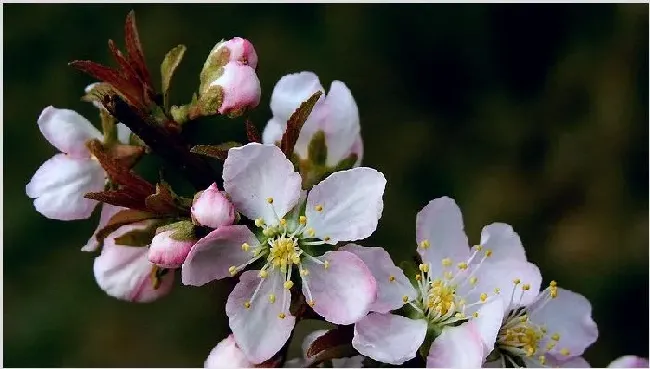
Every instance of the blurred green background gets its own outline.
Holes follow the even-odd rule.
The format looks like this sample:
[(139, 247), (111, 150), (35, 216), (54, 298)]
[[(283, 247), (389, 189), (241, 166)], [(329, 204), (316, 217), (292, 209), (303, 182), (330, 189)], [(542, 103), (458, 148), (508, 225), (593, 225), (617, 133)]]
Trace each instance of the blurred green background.
[[(385, 246), (397, 261), (409, 258), (415, 250), (415, 214), (431, 199), (445, 195), (455, 198), (462, 208), (470, 242), (477, 243), (482, 225), (497, 221), (510, 223), (520, 235), (531, 261), (539, 265), (547, 281), (555, 278), (560, 285), (588, 296), (601, 337), (585, 354), (593, 366), (604, 366), (623, 353), (648, 356), (648, 5), (477, 5), (299, 4), (229, 5), (4, 5), (4, 366), (53, 366), (201, 366), (210, 349), (225, 336), (224, 284), (214, 283), (202, 288), (177, 288), (167, 297), (149, 305), (128, 304), (108, 297), (96, 286), (92, 273), (92, 255), (78, 251), (95, 228), (98, 213), (89, 221), (65, 222), (48, 220), (35, 211), (23, 188), (35, 170), (56, 151), (40, 136), (35, 120), (46, 105), (75, 109), (98, 124), (97, 110), (78, 99), (91, 79), (65, 65), (73, 59), (91, 59), (112, 65), (105, 42), (111, 37), (123, 46), (123, 21), (128, 11), (134, 7), (149, 67), (156, 73), (166, 51), (181, 42), (189, 48), (173, 83), (172, 103), (185, 103), (198, 86), (198, 74), (209, 51), (218, 40), (241, 35), (255, 43), (264, 98), (253, 117), (260, 130), (270, 116), (268, 103), (274, 83), (284, 74), (305, 70), (317, 72), (326, 88), (335, 78), (348, 84), (359, 106), (365, 147), (365, 164), (383, 171), (388, 179), (384, 214), (378, 231), (364, 244)], [(245, 139), (240, 120), (217, 119), (204, 124), (216, 137), (201, 136), (204, 143)]]

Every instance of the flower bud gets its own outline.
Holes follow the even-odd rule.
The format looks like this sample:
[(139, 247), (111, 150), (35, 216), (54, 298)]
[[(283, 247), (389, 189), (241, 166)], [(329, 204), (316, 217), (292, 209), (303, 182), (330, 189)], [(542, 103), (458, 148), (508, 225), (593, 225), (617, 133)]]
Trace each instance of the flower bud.
[(233, 205), (223, 192), (219, 191), (216, 182), (203, 191), (198, 193), (193, 202), (191, 209), (191, 213), (194, 223), (215, 229), (222, 226), (234, 224), (235, 216), (235, 210)]
[(193, 226), (189, 221), (182, 221), (168, 226), (159, 228), (156, 236), (152, 239), (148, 254), (148, 260), (152, 263), (161, 267), (170, 269), (179, 268), (185, 260), (190, 250), (197, 240), (194, 235)]
[(238, 61), (232, 61), (219, 68), (211, 72), (207, 73), (202, 81), (199, 93), (199, 104), (202, 115), (206, 116), (218, 113), (221, 114), (227, 114), (234, 117), (241, 115), (248, 108), (255, 108), (260, 102), (261, 89), (260, 82), (253, 68)]
[(201, 83), (204, 79), (204, 76), (210, 72), (210, 70), (215, 70), (223, 66), (229, 62), (237, 61), (254, 69), (257, 67), (258, 58), (255, 50), (252, 44), (248, 40), (238, 37), (225, 41), (223, 40), (216, 44), (210, 52), (204, 64), (201, 74)]
[(244, 354), (237, 345), (232, 334), (231, 334), (212, 349), (204, 364), (204, 367), (209, 369), (232, 368), (246, 368), (254, 366), (246, 358)]

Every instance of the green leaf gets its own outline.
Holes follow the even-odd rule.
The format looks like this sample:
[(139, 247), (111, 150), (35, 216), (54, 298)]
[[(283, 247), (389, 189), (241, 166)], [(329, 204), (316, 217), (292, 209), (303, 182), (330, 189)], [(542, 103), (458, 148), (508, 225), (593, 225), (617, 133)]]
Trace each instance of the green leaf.
[(100, 245), (106, 237), (121, 226), (126, 225), (145, 220), (158, 218), (160, 217), (155, 214), (147, 212), (130, 209), (126, 209), (121, 211), (112, 216), (103, 228), (97, 232), (96, 237)]
[(325, 131), (319, 130), (313, 135), (311, 140), (308, 146), (308, 159), (313, 163), (320, 166), (324, 166), (327, 158), (327, 151)]
[(168, 107), (168, 91), (170, 86), (171, 80), (176, 70), (183, 58), (186, 48), (184, 45), (178, 45), (167, 53), (161, 65), (162, 86), (162, 90), (164, 98), (165, 111)]

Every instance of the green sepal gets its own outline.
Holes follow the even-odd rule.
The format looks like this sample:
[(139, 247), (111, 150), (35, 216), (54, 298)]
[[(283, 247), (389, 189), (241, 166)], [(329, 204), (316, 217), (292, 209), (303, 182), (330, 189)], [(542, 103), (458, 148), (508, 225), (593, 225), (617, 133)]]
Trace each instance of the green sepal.
[(184, 220), (177, 222), (160, 227), (158, 227), (157, 233), (172, 231), (169, 237), (174, 240), (181, 241), (186, 241), (195, 240), (196, 238), (195, 225), (189, 220)]
[(327, 155), (326, 137), (324, 131), (320, 130), (313, 135), (311, 140), (308, 146), (308, 159), (316, 166), (325, 166)]
[(136, 229), (129, 232), (119, 237), (115, 238), (115, 243), (119, 245), (129, 246), (136, 247), (145, 247), (150, 245), (152, 239), (155, 235), (156, 231), (156, 224), (153, 224), (148, 227), (144, 229)]
[(169, 89), (171, 82), (171, 80), (176, 70), (183, 58), (186, 48), (184, 45), (178, 45), (172, 49), (166, 54), (161, 66), (162, 89), (164, 105), (165, 110), (167, 111), (169, 106), (168, 98), (169, 94)]

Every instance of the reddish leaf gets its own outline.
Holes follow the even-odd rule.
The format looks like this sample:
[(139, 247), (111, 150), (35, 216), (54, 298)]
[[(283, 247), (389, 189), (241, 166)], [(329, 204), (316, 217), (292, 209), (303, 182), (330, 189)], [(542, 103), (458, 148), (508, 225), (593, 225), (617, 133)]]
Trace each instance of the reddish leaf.
[(114, 215), (109, 220), (103, 228), (97, 232), (96, 237), (99, 242), (101, 242), (110, 234), (121, 226), (130, 224), (150, 219), (160, 218), (160, 216), (148, 212), (130, 209), (126, 209), (118, 212)]
[(187, 212), (186, 209), (182, 209), (175, 200), (176, 196), (166, 184), (156, 184), (156, 193), (149, 196), (145, 199), (146, 208), (155, 213), (172, 215)]
[(235, 147), (241, 146), (242, 145), (236, 142), (228, 142), (218, 145), (196, 145), (192, 147), (190, 151), (193, 153), (202, 155), (221, 160), (225, 160), (227, 157), (229, 149)]
[(134, 87), (133, 84), (118, 71), (114, 69), (91, 61), (78, 60), (69, 63), (69, 65), (103, 82), (109, 83), (111, 85), (125, 97), (132, 105), (139, 106), (141, 98), (138, 96), (142, 94), (138, 90), (137, 86)]
[(134, 64), (135, 69), (138, 73), (142, 80), (151, 86), (151, 78), (145, 63), (144, 54), (137, 29), (134, 10), (133, 10), (128, 13), (125, 24), (125, 41), (128, 57)]
[(101, 192), (96, 192), (86, 193), (84, 197), (86, 198), (95, 200), (112, 205), (117, 206), (140, 210), (144, 211), (146, 208), (144, 201), (141, 197), (136, 196), (128, 191), (123, 189), (117, 190), (109, 190)]
[(282, 138), (280, 148), (289, 159), (293, 153), (294, 147), (302, 127), (309, 116), (314, 106), (322, 94), (322, 91), (317, 91), (307, 100), (301, 104), (299, 108), (295, 110), (288, 121), (286, 130)]
[(245, 122), (247, 138), (248, 138), (249, 142), (252, 142), (261, 143), (261, 138), (259, 133), (257, 129), (253, 123), (249, 120), (247, 119)]
[(343, 357), (350, 354), (352, 350), (351, 341), (353, 337), (353, 326), (340, 326), (329, 331), (315, 340), (308, 349), (306, 353), (307, 358), (311, 358), (319, 362), (336, 358)]

